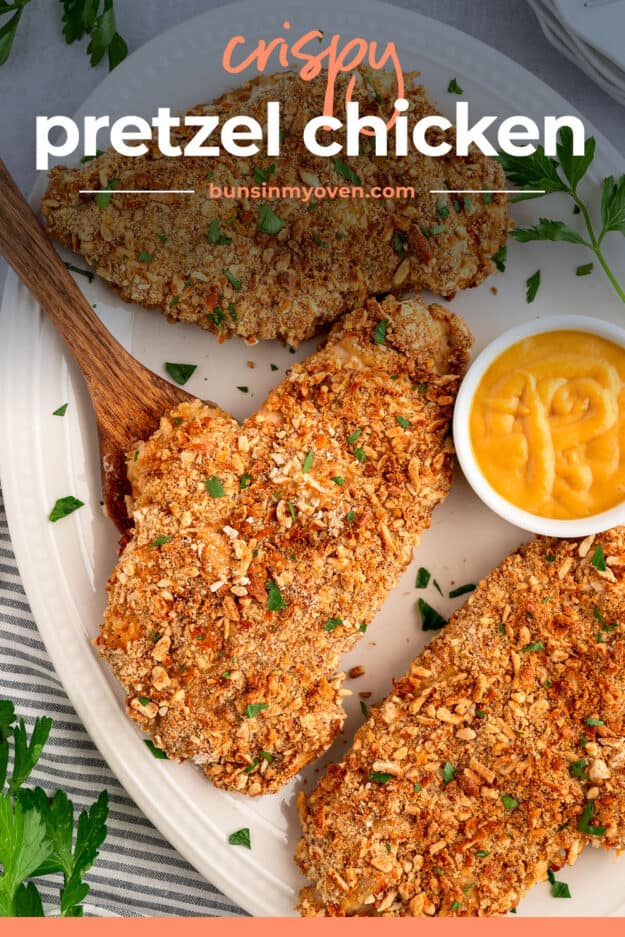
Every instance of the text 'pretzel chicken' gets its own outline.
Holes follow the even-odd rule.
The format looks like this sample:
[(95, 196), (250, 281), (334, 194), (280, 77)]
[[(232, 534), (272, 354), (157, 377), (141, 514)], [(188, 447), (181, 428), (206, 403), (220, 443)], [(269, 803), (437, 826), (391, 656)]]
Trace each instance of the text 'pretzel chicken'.
[(322, 348), (292, 370), (257, 413), (240, 425), (225, 413), (198, 402), (182, 405), (162, 419), (160, 428), (129, 460), (134, 531), (109, 582), (109, 601), (98, 644), (127, 691), (129, 715), (174, 759), (193, 759), (218, 786), (254, 795), (275, 791), (331, 744), (343, 722), (341, 675), (334, 674), (340, 657), (355, 644), (404, 569), (436, 505), (448, 494), (454, 461), (448, 436), (453, 402), (470, 348), (470, 335), (459, 319), (440, 307), (389, 298), (382, 303), (372, 301), (337, 324)]
[(567, 863), (572, 864), (585, 845), (625, 848), (625, 527), (580, 542), (541, 539), (515, 552), (490, 574), (384, 701), (372, 711), (342, 763), (332, 765), (311, 796), (300, 795), (299, 807), (303, 831), (296, 856), (305, 875), (315, 883), (301, 894), (301, 913), (337, 915), (501, 915), (513, 909), (527, 889)]

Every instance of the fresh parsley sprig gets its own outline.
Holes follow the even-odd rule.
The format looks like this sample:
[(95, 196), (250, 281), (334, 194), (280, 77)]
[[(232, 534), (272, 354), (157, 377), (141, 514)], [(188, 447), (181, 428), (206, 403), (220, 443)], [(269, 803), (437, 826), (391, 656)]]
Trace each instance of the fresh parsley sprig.
[(3, 24), (0, 28), (0, 66), (6, 62), (10, 54), (17, 29), (21, 19), (24, 8), (31, 0), (15, 0), (11, 3), (0, 1), (0, 16), (7, 14), (13, 14)]
[[(586, 140), (584, 155), (578, 156), (573, 155), (573, 134), (570, 128), (562, 128), (557, 149), (557, 159), (546, 156), (543, 147), (538, 147), (534, 154), (522, 157), (500, 153), (499, 159), (510, 182), (518, 189), (544, 189), (544, 194), (561, 193), (568, 195), (574, 203), (576, 212), (582, 216), (588, 237), (584, 237), (564, 222), (541, 217), (536, 225), (525, 228), (515, 228), (510, 235), (522, 243), (533, 241), (560, 241), (582, 245), (592, 250), (613, 287), (625, 304), (625, 289), (619, 282), (604, 256), (602, 248), (606, 235), (611, 232), (619, 232), (625, 236), (625, 174), (616, 180), (611, 175), (603, 180), (601, 206), (601, 225), (597, 229), (592, 221), (589, 208), (578, 193), (579, 184), (585, 176), (595, 156), (596, 141), (592, 136)], [(514, 202), (543, 197), (538, 194), (530, 192), (513, 197)]]
[(51, 798), (40, 788), (23, 787), (36, 765), (52, 729), (52, 720), (45, 716), (36, 719), (29, 738), (23, 719), (17, 720), (12, 702), (0, 699), (0, 917), (43, 917), (44, 911), (39, 890), (32, 880), (61, 872), (63, 883), (60, 892), (60, 914), (66, 917), (79, 917), (83, 915), (82, 903), (90, 891), (83, 879), (97, 857), (99, 849), (107, 834), (108, 796), (104, 790), (89, 809), (80, 814), (74, 836), (74, 805), (64, 792), (57, 790)]
[[(91, 65), (96, 67), (107, 54), (110, 71), (128, 55), (128, 48), (125, 41), (117, 31), (114, 6), (114, 0), (60, 0), (62, 7), (62, 31), (68, 45), (87, 35), (90, 39), (87, 49)], [(0, 28), (0, 66), (6, 62), (10, 54), (18, 26), (24, 9), (32, 0), (14, 0), (10, 2), (0, 0), (0, 17), (6, 14), (11, 14)]]

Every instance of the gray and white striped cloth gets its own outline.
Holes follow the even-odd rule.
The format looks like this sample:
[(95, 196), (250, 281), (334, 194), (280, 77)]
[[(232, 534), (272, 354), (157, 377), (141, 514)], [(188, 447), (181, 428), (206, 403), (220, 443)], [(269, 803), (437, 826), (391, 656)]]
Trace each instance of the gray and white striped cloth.
[[(104, 787), (109, 791), (110, 810), (108, 834), (96, 863), (87, 878), (91, 891), (85, 904), (85, 914), (99, 916), (231, 916), (244, 913), (211, 885), (180, 857), (129, 798), (91, 741), (60, 684), (37, 629), (22, 585), (11, 545), (2, 495), (0, 489), (0, 697), (14, 701), (16, 710), (30, 726), (37, 715), (50, 715), (54, 720), (52, 733), (31, 781), (49, 792), (59, 788), (67, 792), (78, 810), (87, 807)], [(58, 906), (58, 879), (51, 877), (39, 881), (45, 908), (52, 910)]]

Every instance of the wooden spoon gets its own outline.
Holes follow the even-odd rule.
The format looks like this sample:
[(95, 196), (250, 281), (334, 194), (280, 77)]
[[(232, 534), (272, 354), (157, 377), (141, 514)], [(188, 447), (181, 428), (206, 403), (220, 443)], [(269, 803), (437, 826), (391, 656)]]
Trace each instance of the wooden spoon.
[(137, 441), (146, 439), (157, 429), (161, 416), (179, 403), (193, 399), (189, 394), (148, 370), (129, 354), (109, 332), (96, 315), (45, 234), (34, 213), (13, 180), (4, 164), (0, 159), (0, 252), (29, 289), (67, 343), (86, 381), (95, 412), (99, 436), (103, 497), (106, 513), (123, 535), (127, 535), (131, 523), (124, 502), (128, 490), (125, 455)]

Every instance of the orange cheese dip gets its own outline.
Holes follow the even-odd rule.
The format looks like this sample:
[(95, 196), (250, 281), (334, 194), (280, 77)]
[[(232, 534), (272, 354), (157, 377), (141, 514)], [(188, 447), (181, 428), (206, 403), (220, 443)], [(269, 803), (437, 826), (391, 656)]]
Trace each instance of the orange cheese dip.
[(566, 520), (582, 518), (607, 510), (625, 499), (625, 348), (586, 332), (556, 331), (528, 337), (507, 349), (484, 373), (473, 399), (470, 417), (470, 434), (475, 457), (484, 477), (501, 496), (519, 508), (544, 517)]

